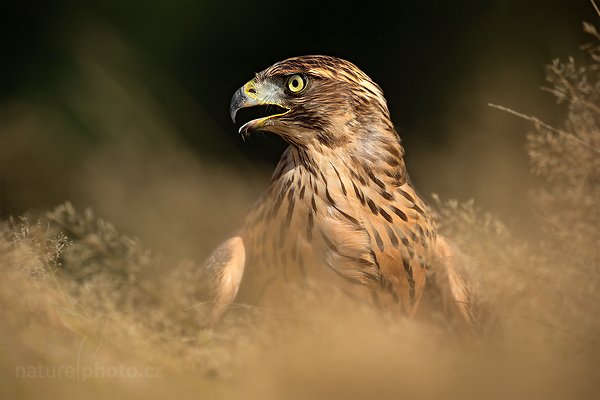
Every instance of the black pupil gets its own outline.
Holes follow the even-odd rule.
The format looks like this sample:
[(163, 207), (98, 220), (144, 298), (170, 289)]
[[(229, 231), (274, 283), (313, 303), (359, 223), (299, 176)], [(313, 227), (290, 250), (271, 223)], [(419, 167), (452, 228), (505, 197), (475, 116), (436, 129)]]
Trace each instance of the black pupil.
[(299, 86), (299, 82), (298, 79), (293, 79), (292, 82), (292, 86), (295, 88)]

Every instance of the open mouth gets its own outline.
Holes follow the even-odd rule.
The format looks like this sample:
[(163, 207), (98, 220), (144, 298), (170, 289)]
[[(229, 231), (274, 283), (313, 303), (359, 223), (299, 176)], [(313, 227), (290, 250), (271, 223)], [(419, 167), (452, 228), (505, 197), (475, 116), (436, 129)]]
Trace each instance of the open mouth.
[(249, 107), (245, 107), (238, 110), (235, 117), (235, 125), (239, 133), (243, 133), (249, 129), (253, 123), (255, 123), (262, 119), (267, 119), (267, 118), (285, 114), (289, 111), (289, 109), (273, 104), (267, 104), (265, 105), (258, 105)]

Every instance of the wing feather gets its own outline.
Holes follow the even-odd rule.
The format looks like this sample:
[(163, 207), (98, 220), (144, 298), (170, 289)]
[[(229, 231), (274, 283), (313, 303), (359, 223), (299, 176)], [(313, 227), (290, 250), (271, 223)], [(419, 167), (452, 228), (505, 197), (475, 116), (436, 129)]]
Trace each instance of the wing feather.
[(226, 241), (214, 250), (204, 263), (203, 268), (207, 275), (211, 308), (209, 315), (209, 323), (212, 324), (219, 320), (222, 315), (233, 301), (237, 295), (244, 272), (246, 254), (243, 240), (240, 236), (235, 236)]

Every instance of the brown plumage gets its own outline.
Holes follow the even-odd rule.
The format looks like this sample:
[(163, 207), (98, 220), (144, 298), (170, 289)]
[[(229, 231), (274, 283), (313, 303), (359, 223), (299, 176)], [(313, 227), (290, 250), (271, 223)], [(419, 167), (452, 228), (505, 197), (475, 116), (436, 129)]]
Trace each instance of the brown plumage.
[(276, 302), (285, 301), (288, 285), (306, 286), (312, 291), (332, 285), (341, 289), (352, 297), (396, 310), (405, 315), (414, 315), (424, 292), (429, 294), (428, 304), (435, 304), (467, 325), (471, 322), (468, 287), (454, 267), (454, 257), (450, 247), (438, 235), (428, 208), (416, 193), (408, 177), (403, 159), (404, 149), (391, 121), (386, 101), (379, 86), (350, 62), (327, 56), (303, 56), (279, 62), (263, 71), (236, 92), (232, 100), (231, 113), (234, 121), (249, 109), (261, 109), (263, 114), (240, 127), (240, 134), (246, 135), (258, 130), (278, 134), (289, 143), (274, 173), (268, 191), (253, 207), (239, 236), (221, 246), (215, 254), (221, 254), (218, 278), (214, 287), (215, 320), (235, 297), (239, 286), (244, 301), (259, 301), (276, 298)]

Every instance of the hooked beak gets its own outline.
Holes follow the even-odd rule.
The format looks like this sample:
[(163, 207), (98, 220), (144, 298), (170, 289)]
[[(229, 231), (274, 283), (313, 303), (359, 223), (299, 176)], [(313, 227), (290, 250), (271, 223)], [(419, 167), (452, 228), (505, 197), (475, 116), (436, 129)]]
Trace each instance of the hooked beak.
[(231, 100), (230, 107), (230, 115), (234, 124), (236, 121), (236, 115), (240, 109), (246, 107), (250, 107), (254, 105), (258, 105), (258, 103), (252, 99), (246, 96), (244, 92), (244, 87), (240, 87), (234, 94)]
[(268, 93), (260, 93), (263, 89), (270, 90), (262, 85), (257, 85), (255, 80), (253, 79), (237, 90), (232, 97), (230, 105), (230, 114), (233, 122), (239, 127), (237, 131), (245, 137), (251, 130), (257, 130), (273, 123), (274, 122), (269, 119), (286, 114), (290, 109), (272, 101), (266, 101), (265, 97), (274, 98)]

